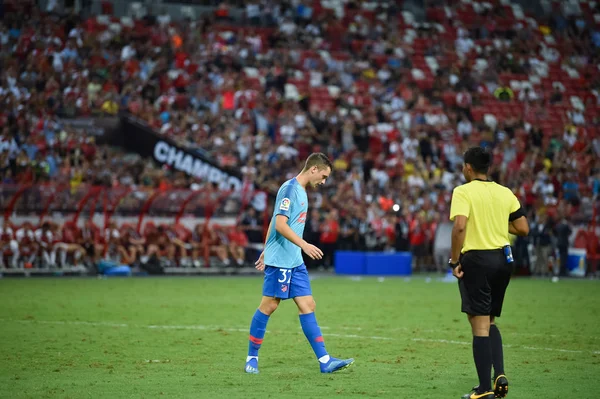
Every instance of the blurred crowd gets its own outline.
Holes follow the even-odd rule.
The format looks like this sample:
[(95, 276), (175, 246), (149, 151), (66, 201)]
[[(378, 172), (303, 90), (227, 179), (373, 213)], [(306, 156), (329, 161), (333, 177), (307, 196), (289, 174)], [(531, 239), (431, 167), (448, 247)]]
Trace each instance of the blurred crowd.
[[(46, 14), (34, 7), (26, 12), (5, 12), (0, 28), (0, 130), (0, 175), (3, 184), (52, 181), (70, 184), (131, 185), (159, 188), (186, 187), (201, 183), (106, 146), (96, 146), (94, 137), (70, 130), (63, 121), (69, 118), (131, 113), (183, 147), (205, 152), (223, 167), (237, 168), (260, 188), (272, 192), (298, 171), (304, 158), (314, 150), (327, 153), (335, 164), (328, 186), (310, 194), (312, 217), (307, 223), (307, 235), (318, 239), (330, 255), (332, 247), (386, 250), (411, 250), (426, 268), (437, 226), (447, 220), (452, 187), (462, 183), (462, 152), (471, 145), (483, 145), (495, 154), (491, 177), (515, 191), (533, 220), (565, 220), (576, 225), (589, 223), (595, 214), (600, 190), (599, 61), (600, 31), (593, 15), (600, 13), (599, 4), (583, 2), (552, 2), (547, 16), (535, 16), (504, 2), (425, 2), (426, 21), (419, 22), (395, 2), (262, 0), (219, 4), (212, 14), (179, 22), (165, 13), (141, 18)], [(242, 7), (244, 21), (233, 21), (228, 7)]]

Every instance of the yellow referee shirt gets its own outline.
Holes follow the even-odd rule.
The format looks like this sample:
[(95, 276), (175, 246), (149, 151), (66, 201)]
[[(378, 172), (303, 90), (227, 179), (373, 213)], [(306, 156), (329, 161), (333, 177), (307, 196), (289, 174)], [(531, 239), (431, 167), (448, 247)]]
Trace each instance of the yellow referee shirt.
[(522, 212), (520, 202), (510, 189), (491, 181), (474, 180), (466, 184), (456, 187), (453, 192), (450, 214), (450, 220), (454, 221), (455, 217), (461, 215), (467, 217), (466, 232), (462, 253), (473, 250), (490, 250), (499, 249), (509, 244), (509, 237), (508, 226), (511, 216), (521, 216)]

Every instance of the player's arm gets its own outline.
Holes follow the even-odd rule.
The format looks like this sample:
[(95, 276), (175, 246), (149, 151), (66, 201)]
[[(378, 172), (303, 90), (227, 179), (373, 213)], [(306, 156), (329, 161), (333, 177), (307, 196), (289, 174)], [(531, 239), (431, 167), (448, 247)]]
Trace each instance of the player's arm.
[[(264, 260), (264, 248), (259, 257), (259, 258), (255, 263), (255, 268), (260, 271), (263, 271), (265, 267)], [(272, 221), (271, 221), (267, 230), (267, 233), (265, 239), (264, 247), (266, 248), (267, 242), (271, 232), (272, 225)]]
[(268, 238), (269, 238), (271, 232), (272, 224), (272, 219), (270, 223), (269, 224), (269, 228), (268, 226), (267, 233), (265, 239), (264, 245), (266, 246)]
[(310, 244), (296, 234), (291, 228), (288, 223), (289, 217), (281, 214), (276, 215), (276, 221), (275, 225), (276, 231), (288, 240), (299, 247), (308, 255), (313, 259), (321, 259), (323, 255), (322, 251), (314, 245)]
[(529, 233), (529, 225), (527, 220), (526, 215), (520, 204), (519, 200), (513, 195), (514, 199), (511, 208), (511, 212), (509, 216), (509, 233), (514, 235), (523, 236), (527, 236)]

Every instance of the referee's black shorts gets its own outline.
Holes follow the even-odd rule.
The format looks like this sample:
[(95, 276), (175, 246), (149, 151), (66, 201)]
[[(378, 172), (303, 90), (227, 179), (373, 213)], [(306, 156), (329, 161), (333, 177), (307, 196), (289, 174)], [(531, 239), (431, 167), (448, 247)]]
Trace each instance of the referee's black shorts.
[(464, 275), (459, 281), (459, 286), (462, 302), (461, 310), (465, 313), (476, 316), (490, 316), (499, 317), (501, 314), (503, 302), (506, 290), (510, 281), (514, 263), (508, 264), (502, 248), (498, 250), (479, 250), (469, 251), (461, 255), (460, 261)]

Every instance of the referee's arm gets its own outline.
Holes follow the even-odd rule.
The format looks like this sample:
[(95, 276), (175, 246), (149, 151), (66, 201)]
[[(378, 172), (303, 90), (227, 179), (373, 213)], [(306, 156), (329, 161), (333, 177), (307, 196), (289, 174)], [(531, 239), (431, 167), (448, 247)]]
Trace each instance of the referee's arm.
[(454, 223), (451, 238), (451, 262), (455, 264), (459, 261), (461, 251), (463, 247), (466, 234), (466, 227), (468, 218), (470, 214), (470, 202), (460, 186), (454, 189), (452, 197), (450, 214), (450, 218)]
[(457, 263), (459, 259), (462, 248), (464, 243), (466, 232), (467, 217), (462, 215), (457, 215), (454, 219), (454, 223), (452, 231), (451, 240), (451, 259), (452, 263)]
[(529, 233), (529, 225), (526, 216), (525, 212), (521, 206), (519, 201), (515, 195), (513, 205), (513, 210), (509, 217), (509, 233), (514, 235), (523, 236), (527, 236)]

